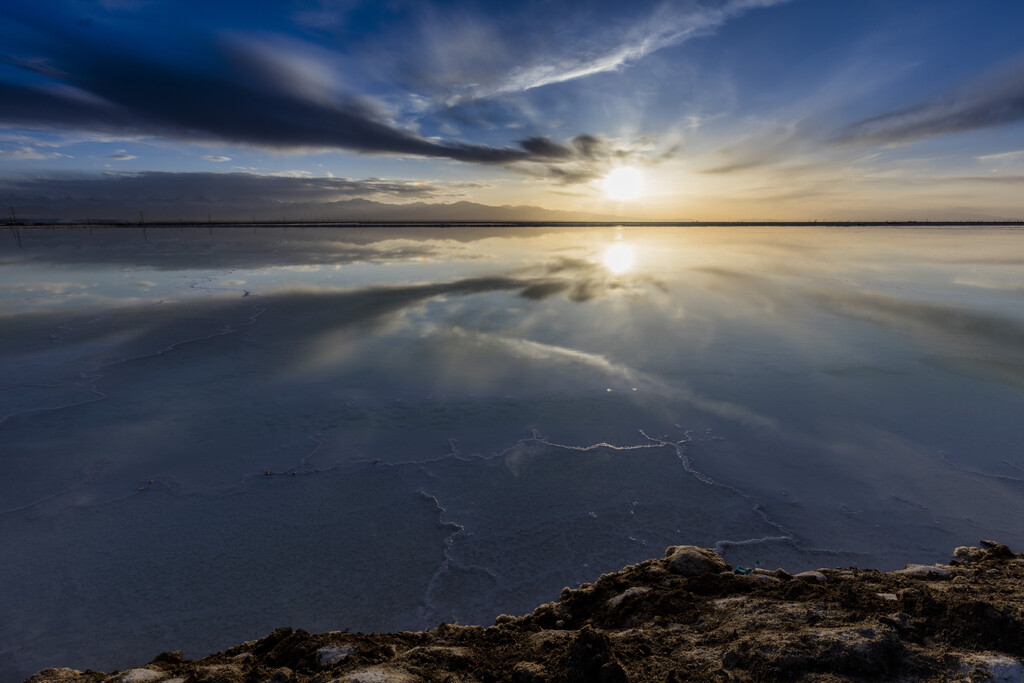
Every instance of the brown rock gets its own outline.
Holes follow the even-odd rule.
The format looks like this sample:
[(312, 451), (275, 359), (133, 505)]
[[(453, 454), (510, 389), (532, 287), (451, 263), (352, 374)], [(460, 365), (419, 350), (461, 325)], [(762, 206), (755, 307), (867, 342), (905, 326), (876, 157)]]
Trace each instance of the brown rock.
[(712, 549), (701, 548), (694, 546), (672, 546), (667, 551), (667, 569), (672, 573), (684, 576), (696, 576), (707, 573), (719, 573), (727, 570), (728, 566), (721, 557), (716, 554)]

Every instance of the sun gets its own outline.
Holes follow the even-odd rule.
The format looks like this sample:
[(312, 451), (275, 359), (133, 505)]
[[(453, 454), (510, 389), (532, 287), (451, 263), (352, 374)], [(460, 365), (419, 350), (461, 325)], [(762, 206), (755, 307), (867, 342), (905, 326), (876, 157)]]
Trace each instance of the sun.
[(643, 174), (636, 168), (629, 166), (621, 166), (614, 169), (605, 176), (602, 181), (602, 188), (605, 195), (609, 198), (616, 201), (627, 201), (635, 199), (643, 193), (643, 185), (644, 181)]

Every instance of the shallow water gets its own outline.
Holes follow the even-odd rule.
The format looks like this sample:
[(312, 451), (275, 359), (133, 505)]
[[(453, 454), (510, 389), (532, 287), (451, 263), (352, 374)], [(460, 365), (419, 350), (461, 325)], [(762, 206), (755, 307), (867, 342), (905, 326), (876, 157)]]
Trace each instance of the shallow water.
[(0, 242), (0, 573), (0, 680), (17, 680), (46, 665), (110, 670), (142, 663), (164, 649), (199, 656), (287, 625), (313, 631), (418, 629), (446, 621), (481, 624), (555, 598), (561, 589), (685, 543), (716, 547), (731, 562), (797, 570), (838, 564), (895, 568), (908, 561), (945, 561), (953, 548), (989, 537), (1024, 548), (1024, 231), (1011, 228), (259, 228), (203, 228), (32, 230)]

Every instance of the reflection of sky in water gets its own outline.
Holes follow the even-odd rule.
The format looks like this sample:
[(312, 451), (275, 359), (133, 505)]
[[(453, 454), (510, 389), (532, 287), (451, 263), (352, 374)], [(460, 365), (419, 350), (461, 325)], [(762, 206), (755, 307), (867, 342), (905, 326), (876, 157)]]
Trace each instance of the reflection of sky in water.
[[(312, 629), (412, 628), (447, 620), (484, 621), (503, 611), (525, 611), (567, 585), (660, 552), (669, 543), (716, 545), (734, 562), (802, 568), (838, 564), (897, 566), (906, 561), (943, 560), (952, 547), (990, 537), (1021, 546), (1024, 527), (1010, 514), (1024, 503), (1024, 426), (1024, 275), (1021, 231), (968, 229), (648, 228), (206, 230), (33, 231), (0, 249), (0, 446), (6, 475), (0, 483), (2, 547), (19, 549), (0, 582), (27, 586), (18, 599), (0, 604), (0, 630), (0, 654), (28, 642), (11, 669), (20, 675), (44, 665), (108, 668), (140, 662), (159, 649), (221, 647), (286, 624)], [(271, 605), (202, 631), (188, 626), (204, 610), (232, 610), (231, 590), (255, 590), (267, 580), (288, 586), (296, 607)], [(321, 581), (293, 577), (283, 553), (314, 554), (343, 573)], [(182, 557), (217, 555), (224, 537), (232, 537), (228, 576), (216, 579)], [(59, 591), (81, 580), (94, 587), (81, 597), (92, 609), (65, 617)], [(152, 607), (152, 617), (128, 616), (105, 591), (125, 591)], [(385, 608), (362, 600), (383, 580), (396, 587), (396, 603)], [(335, 594), (344, 625), (321, 611), (323, 594)], [(160, 624), (157, 635), (120, 626), (144, 617)], [(74, 556), (76, 576), (51, 561), (63, 552)], [(407, 564), (394, 564), (395, 547), (410, 547)], [(117, 547), (117, 566), (96, 548)], [(143, 600), (158, 581), (163, 599)], [(199, 584), (203, 605), (186, 599)], [(258, 558), (262, 574), (244, 570)]]

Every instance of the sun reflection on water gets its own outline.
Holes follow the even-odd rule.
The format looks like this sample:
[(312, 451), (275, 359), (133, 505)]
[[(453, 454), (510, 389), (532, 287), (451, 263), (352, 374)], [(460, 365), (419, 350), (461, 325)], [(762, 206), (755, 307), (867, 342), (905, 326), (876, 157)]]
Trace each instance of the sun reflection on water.
[(614, 274), (621, 274), (629, 270), (633, 267), (635, 258), (633, 247), (621, 242), (617, 242), (608, 248), (605, 252), (603, 260), (604, 265)]

